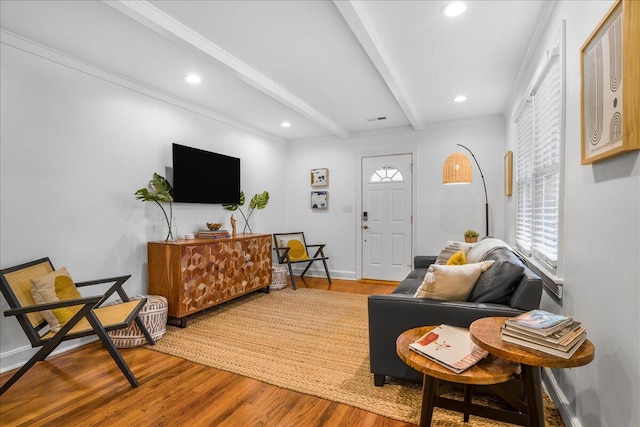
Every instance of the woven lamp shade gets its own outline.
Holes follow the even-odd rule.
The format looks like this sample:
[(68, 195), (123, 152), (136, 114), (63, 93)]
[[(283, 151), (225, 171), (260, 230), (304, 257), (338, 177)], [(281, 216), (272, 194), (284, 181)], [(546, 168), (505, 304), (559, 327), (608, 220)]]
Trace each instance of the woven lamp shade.
[(459, 152), (455, 152), (448, 157), (444, 163), (442, 171), (442, 176), (443, 184), (468, 184), (472, 182), (473, 172), (471, 161), (463, 154)]

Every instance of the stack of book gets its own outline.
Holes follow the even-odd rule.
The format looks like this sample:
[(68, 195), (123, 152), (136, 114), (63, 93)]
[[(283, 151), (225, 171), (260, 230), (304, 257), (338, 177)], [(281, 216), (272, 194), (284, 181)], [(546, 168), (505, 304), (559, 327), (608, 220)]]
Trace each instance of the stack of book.
[(440, 325), (409, 345), (410, 349), (447, 368), (456, 373), (460, 373), (474, 365), (487, 356), (488, 352), (475, 345), (470, 338), (468, 329), (461, 328), (444, 325)]
[(586, 330), (580, 323), (575, 321), (570, 317), (541, 310), (533, 310), (507, 320), (501, 330), (502, 340), (525, 347), (568, 359), (574, 354), (586, 339)]
[(231, 236), (228, 230), (199, 230), (197, 236), (199, 238), (211, 239), (222, 238), (230, 238)]

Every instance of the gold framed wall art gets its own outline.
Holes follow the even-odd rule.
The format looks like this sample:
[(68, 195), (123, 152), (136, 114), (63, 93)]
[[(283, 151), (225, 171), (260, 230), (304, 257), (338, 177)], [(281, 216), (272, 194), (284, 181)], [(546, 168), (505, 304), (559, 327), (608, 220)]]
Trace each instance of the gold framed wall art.
[(595, 163), (632, 150), (640, 149), (640, 83), (640, 16), (640, 2), (633, 0), (617, 0), (581, 48), (581, 163), (585, 165)]
[(508, 151), (504, 158), (504, 192), (505, 196), (512, 196), (512, 190), (513, 168), (513, 151)]
[(311, 187), (323, 187), (328, 186), (329, 180), (329, 168), (316, 168), (311, 170)]

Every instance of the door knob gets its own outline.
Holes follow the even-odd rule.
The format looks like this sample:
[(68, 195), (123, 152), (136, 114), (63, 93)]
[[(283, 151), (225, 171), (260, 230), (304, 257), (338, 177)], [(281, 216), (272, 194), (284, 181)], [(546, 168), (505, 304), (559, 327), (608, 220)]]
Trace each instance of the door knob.
[(368, 229), (368, 225), (363, 225), (363, 229)]

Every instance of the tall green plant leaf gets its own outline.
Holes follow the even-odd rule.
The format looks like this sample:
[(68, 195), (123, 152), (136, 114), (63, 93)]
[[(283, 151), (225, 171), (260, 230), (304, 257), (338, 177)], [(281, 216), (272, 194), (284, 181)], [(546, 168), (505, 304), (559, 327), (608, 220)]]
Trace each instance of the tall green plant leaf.
[(259, 210), (263, 209), (267, 206), (269, 199), (269, 193), (266, 191), (262, 192), (264, 193), (254, 195), (254, 196), (251, 200), (249, 205), (251, 209), (259, 209)]

